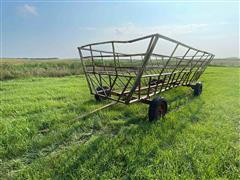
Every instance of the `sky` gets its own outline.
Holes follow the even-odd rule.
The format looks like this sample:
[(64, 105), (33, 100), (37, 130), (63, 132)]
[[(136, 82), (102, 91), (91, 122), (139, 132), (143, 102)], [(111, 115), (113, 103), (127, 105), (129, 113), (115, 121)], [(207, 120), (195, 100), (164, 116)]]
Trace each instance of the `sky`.
[(216, 2), (190, 2), (184, 1), (178, 2), (174, 1), (168, 2), (146, 2), (102, 1), (83, 2), (77, 1), (36, 1), (9, 1), (1, 1), (1, 33), (2, 57), (47, 57), (74, 58), (78, 57), (77, 47), (92, 42), (111, 40), (129, 40), (140, 36), (158, 33), (180, 41), (191, 46), (210, 52), (221, 58), (228, 57), (239, 57), (239, 13), (240, 3), (236, 1)]

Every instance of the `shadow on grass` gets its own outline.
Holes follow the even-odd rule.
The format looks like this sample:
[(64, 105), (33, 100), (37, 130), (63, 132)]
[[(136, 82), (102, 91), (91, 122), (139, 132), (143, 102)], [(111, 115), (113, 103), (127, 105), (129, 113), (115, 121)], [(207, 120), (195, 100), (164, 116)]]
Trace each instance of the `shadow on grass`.
[[(180, 118), (175, 121), (169, 121), (168, 116), (162, 119), (151, 123), (146, 120), (146, 116), (140, 117), (138, 113), (133, 113), (130, 108), (121, 108), (113, 107), (110, 111), (119, 111), (123, 114), (129, 116), (125, 124), (118, 127), (117, 132), (114, 133), (114, 136), (109, 136), (105, 134), (105, 136), (100, 136), (84, 146), (81, 150), (77, 151), (72, 155), (77, 158), (69, 164), (66, 161), (66, 169), (63, 171), (67, 178), (68, 175), (75, 176), (84, 175), (85, 168), (89, 168), (89, 172), (94, 171), (97, 175), (111, 170), (112, 166), (119, 166), (119, 168), (123, 170), (127, 169), (128, 173), (133, 173), (137, 171), (137, 167), (128, 167), (134, 164), (139, 164), (141, 167), (147, 159), (147, 158), (156, 156), (157, 150), (159, 149), (163, 150), (171, 148), (175, 145), (175, 140), (177, 135), (182, 133), (182, 132), (190, 121), (180, 121)], [(177, 111), (181, 107), (189, 103), (198, 97), (189, 94), (187, 95), (179, 94), (168, 100), (171, 107), (170, 112)], [(146, 144), (138, 140), (134, 141), (134, 137), (143, 137), (143, 140), (147, 135), (153, 136), (159, 142), (157, 146), (151, 147), (151, 142), (150, 145), (149, 152), (144, 151)], [(188, 118), (193, 120), (202, 107), (202, 102), (197, 104), (197, 108), (189, 108), (189, 110), (192, 115)], [(124, 148), (128, 149), (129, 145), (133, 147), (131, 152), (128, 154), (124, 152)], [(135, 158), (130, 162), (130, 154)], [(123, 152), (119, 154), (118, 151), (120, 148)]]
[[(80, 145), (80, 150), (77, 150), (71, 155), (77, 157), (69, 163), (67, 162), (62, 164), (63, 168), (65, 166), (64, 174), (69, 174), (73, 175), (78, 173), (83, 166), (88, 166), (89, 160), (94, 158), (93, 162), (95, 162), (100, 168), (98, 173), (109, 170), (112, 168), (105, 163), (106, 157), (109, 162), (114, 164), (115, 158), (118, 163), (127, 165), (129, 162), (127, 161), (128, 157), (124, 155), (115, 155), (118, 148), (124, 146), (129, 141), (128, 138), (141, 137), (145, 137), (154, 132), (157, 131), (156, 137), (160, 143), (155, 148), (159, 148), (163, 150), (167, 148), (171, 148), (175, 142), (176, 135), (182, 132), (187, 125), (187, 121), (169, 121), (167, 116), (160, 120), (151, 123), (147, 121), (147, 115), (141, 115), (141, 112), (134, 112), (130, 107), (118, 108), (125, 105), (117, 105), (107, 110), (110, 111), (116, 111), (121, 113), (121, 117), (128, 117), (124, 119), (124, 123), (112, 128), (111, 122), (104, 124), (99, 128), (95, 128), (93, 121), (103, 121), (99, 117), (96, 119), (92, 117), (75, 122), (68, 127), (70, 128), (63, 132), (58, 140), (53, 143), (41, 148), (33, 149), (35, 156), (32, 156), (26, 161), (30, 164), (39, 158), (39, 153), (41, 153), (41, 158), (49, 156), (53, 152), (61, 150), (62, 147), (67, 147), (75, 143)], [(179, 91), (168, 99), (170, 108), (170, 112), (173, 112), (189, 103), (195, 99), (193, 95), (184, 91)], [(136, 157), (135, 162), (141, 161), (137, 157), (139, 152), (143, 151), (145, 145), (141, 141), (137, 143), (128, 145), (137, 146), (138, 148), (137, 152), (132, 152)], [(188, 108), (192, 115), (189, 119), (196, 119), (197, 112), (201, 109), (202, 103), (198, 103), (198, 107), (194, 109)], [(84, 107), (96, 105), (96, 101), (92, 99), (83, 103)], [(74, 133), (79, 133), (80, 137), (76, 141), (71, 139)], [(61, 173), (57, 168), (52, 171), (57, 173)], [(153, 157), (156, 150), (155, 151), (153, 147), (151, 151)], [(105, 116), (105, 111), (99, 116)], [(122, 137), (121, 143), (117, 143)], [(98, 137), (92, 140), (93, 136)], [(110, 131), (105, 131), (105, 129), (110, 129)], [(135, 172), (136, 168), (131, 171)], [(90, 143), (85, 143), (91, 140)], [(91, 167), (94, 168), (94, 163)], [(44, 153), (41, 152), (45, 149)], [(111, 156), (108, 156), (110, 152)]]

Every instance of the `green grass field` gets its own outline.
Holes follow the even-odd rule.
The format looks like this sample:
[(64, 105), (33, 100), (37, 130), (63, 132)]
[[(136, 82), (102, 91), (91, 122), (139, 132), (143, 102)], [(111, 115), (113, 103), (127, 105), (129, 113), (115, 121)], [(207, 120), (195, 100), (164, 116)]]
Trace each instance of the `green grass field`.
[[(82, 67), (80, 59), (39, 59), (41, 58), (30, 59), (4, 58), (6, 59), (1, 59), (0, 64), (0, 80), (5, 80), (21, 78), (34, 77), (60, 77), (72, 75), (78, 75), (83, 74)], [(215, 59), (211, 62), (210, 66), (219, 66), (223, 67), (225, 66), (240, 67), (240, 59), (236, 58), (231, 58), (227, 59)]]
[(148, 105), (138, 103), (128, 106), (119, 104), (94, 114), (87, 118), (79, 120), (73, 120), (78, 116), (110, 102), (96, 102), (89, 93), (85, 79), (82, 75), (62, 77), (32, 77), (10, 80), (1, 82), (1, 96), (0, 147), (0, 178), (39, 179), (45, 179), (49, 178), (62, 179), (72, 178), (91, 179), (95, 178), (108, 179), (120, 178), (127, 179), (131, 178), (146, 179), (214, 179), (218, 178), (239, 179), (240, 160), (239, 131), (240, 107), (240, 68), (226, 67), (209, 67), (201, 78), (204, 86), (202, 96), (194, 97), (190, 88), (183, 87), (174, 89), (162, 94), (170, 103), (170, 111), (164, 118), (152, 123), (147, 121)]
[(50, 60), (42, 59), (11, 59), (7, 58), (9, 59), (1, 59), (0, 64), (0, 80), (6, 80), (20, 78), (33, 77), (60, 77), (65, 76), (82, 74), (83, 73), (81, 63), (79, 59), (54, 59)]

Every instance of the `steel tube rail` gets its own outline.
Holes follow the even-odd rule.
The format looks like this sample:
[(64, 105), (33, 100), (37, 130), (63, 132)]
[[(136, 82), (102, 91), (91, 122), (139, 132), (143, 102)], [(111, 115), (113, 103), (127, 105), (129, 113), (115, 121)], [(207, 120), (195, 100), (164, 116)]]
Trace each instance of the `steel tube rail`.
[[(93, 94), (99, 98), (104, 98), (127, 104), (140, 101), (149, 103), (152, 96), (181, 85), (189, 86), (193, 86), (204, 71), (213, 58), (213, 54), (194, 48), (175, 40), (159, 34), (154, 34), (126, 41), (109, 41), (93, 43), (78, 47), (78, 49), (83, 69), (91, 94)], [(161, 50), (165, 50), (162, 46), (158, 47), (160, 51), (158, 52), (154, 52), (159, 42), (167, 42), (173, 45), (173, 49), (169, 52), (162, 53)], [(147, 43), (148, 43), (143, 52), (134, 46), (140, 43)], [(125, 44), (123, 43), (129, 44), (127, 51), (129, 52), (126, 54), (119, 44)], [(129, 53), (131, 46), (135, 48), (133, 53)], [(179, 54), (180, 51), (181, 57)]]
[(184, 46), (184, 47), (193, 49), (193, 50), (201, 52), (206, 53), (213, 55), (213, 54), (207, 52), (202, 50), (199, 50), (195, 48), (189, 46), (181, 42), (165, 36), (158, 33), (154, 34), (146, 36), (139, 38), (134, 39), (126, 41), (115, 41), (117, 40), (111, 41), (106, 41), (94, 43), (87, 44), (83, 46), (79, 47), (82, 48), (92, 45), (91, 46), (104, 44), (111, 43), (131, 43), (145, 39), (155, 36), (159, 38), (164, 39), (171, 42)]
[[(135, 83), (131, 90), (127, 99), (126, 102), (128, 104), (130, 100), (133, 93), (138, 85), (139, 85), (141, 78), (142, 75), (146, 65), (157, 43), (158, 39), (158, 37), (155, 37), (155, 39), (153, 35), (152, 39), (149, 45), (145, 56), (144, 59), (142, 66), (142, 67), (139, 71), (137, 75)], [(152, 41), (153, 39), (153, 37), (154, 39), (154, 41)]]

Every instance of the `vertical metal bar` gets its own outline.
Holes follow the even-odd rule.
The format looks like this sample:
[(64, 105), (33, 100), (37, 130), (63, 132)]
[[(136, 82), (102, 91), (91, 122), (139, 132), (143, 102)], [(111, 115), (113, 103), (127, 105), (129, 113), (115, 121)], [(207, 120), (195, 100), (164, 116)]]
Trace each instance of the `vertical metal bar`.
[[(179, 77), (183, 71), (186, 69), (186, 67), (188, 67), (188, 66), (191, 62), (194, 59), (198, 52), (200, 52), (197, 50), (196, 53), (192, 56), (192, 58), (188, 61), (188, 63), (186, 63), (186, 65), (183, 68), (179, 74)], [(187, 76), (189, 72), (183, 75), (181, 78), (180, 83), (183, 84), (184, 81), (183, 81), (183, 77)], [(178, 79), (178, 78), (177, 78)], [(183, 82), (182, 82), (183, 81)]]
[(117, 79), (118, 75), (116, 75), (115, 78), (112, 83), (110, 87), (110, 92), (111, 92), (114, 86)]
[(119, 78), (120, 83), (121, 81), (122, 86), (125, 86), (124, 82), (121, 80), (121, 75)]
[(112, 42), (112, 48), (114, 61), (115, 66), (115, 70), (116, 74), (118, 74), (117, 67), (116, 59), (115, 55), (115, 51), (114, 42)]
[(101, 88), (103, 86), (102, 83), (102, 79), (100, 74), (98, 74), (100, 82), (100, 83)]
[(89, 73), (88, 76), (92, 85), (93, 88), (95, 92), (95, 94), (98, 94), (96, 88), (95, 87), (97, 84), (91, 77)]
[[(105, 82), (106, 85), (110, 87), (111, 84), (106, 80), (104, 79), (106, 78), (102, 77), (103, 76), (105, 75), (102, 75), (101, 78), (101, 80)], [(101, 75), (100, 73), (99, 75)]]
[(151, 46), (151, 45), (153, 42), (155, 36), (151, 36), (153, 37), (150, 39), (149, 45), (146, 52), (148, 52), (150, 50)]
[(118, 65), (120, 67), (121, 67), (120, 64), (119, 55), (117, 55)]
[[(128, 103), (129, 102), (131, 97), (137, 86), (138, 86), (141, 79), (143, 73), (147, 64), (152, 53), (155, 47), (158, 40), (158, 36), (154, 35), (153, 34), (152, 39), (150, 42), (151, 42), (148, 47), (144, 57), (144, 60), (142, 66), (139, 70), (137, 75), (135, 83), (130, 92), (128, 97), (127, 98), (126, 103)], [(153, 39), (154, 37), (154, 41)]]
[(189, 73), (187, 72), (180, 72), (178, 76), (178, 79), (180, 79), (178, 82), (178, 84), (181, 84), (182, 80), (183, 78), (184, 80), (184, 77)]
[(113, 86), (116, 85), (118, 89), (122, 89), (122, 88), (121, 84), (120, 87), (117, 80), (119, 79), (119, 75), (115, 75), (115, 80), (114, 78)]
[(79, 53), (80, 57), (83, 70), (84, 74), (86, 78), (89, 89), (91, 94), (93, 93), (90, 83), (90, 81), (87, 75), (86, 69), (85, 65), (83, 61), (83, 56), (81, 50), (81, 48), (78, 48)]
[(123, 89), (123, 90), (120, 95), (118, 99), (117, 100), (118, 103), (121, 97), (122, 97), (130, 82), (132, 78), (133, 77), (129, 77), (129, 79), (127, 83)]
[[(207, 59), (209, 56), (208, 54), (206, 57), (198, 67), (189, 81), (189, 82), (193, 82), (191, 81), (193, 80), (195, 75), (197, 74), (199, 69), (201, 68), (203, 64)], [(205, 53), (204, 54), (205, 56)]]
[(152, 77), (150, 76), (148, 85), (147, 98), (148, 100), (149, 96), (150, 90)]
[[(160, 94), (162, 90), (165, 85), (165, 83), (164, 85), (167, 75), (164, 75), (164, 79), (163, 80), (161, 88), (160, 86), (160, 92), (159, 90)], [(154, 93), (156, 93), (155, 91)]]
[(141, 95), (141, 80), (140, 80), (138, 88), (138, 99), (140, 99)]
[(105, 70), (106, 66), (105, 68), (105, 63), (103, 59), (102, 52), (100, 52), (100, 54), (103, 66), (105, 72), (106, 68)]
[(168, 60), (165, 64), (164, 66), (160, 72), (157, 80), (157, 84), (154, 91), (154, 94), (156, 94), (158, 86), (159, 83), (158, 83), (163, 72), (167, 66), (169, 62), (172, 58), (179, 44), (176, 44), (176, 45)]
[(111, 82), (112, 78), (111, 80), (111, 76), (112, 75), (108, 74), (109, 82), (111, 88), (112, 83)]
[(194, 63), (190, 70), (189, 74), (188, 75), (184, 81), (183, 83), (189, 84), (190, 82), (189, 83), (189, 78), (191, 75), (193, 68), (195, 68), (195, 66), (196, 66), (199, 61), (200, 63), (200, 61), (205, 54), (204, 52), (203, 55), (197, 60), (196, 61), (195, 65)]
[(172, 80), (168, 79), (171, 81), (167, 83), (169, 83), (169, 88), (171, 88), (172, 84), (174, 84), (173, 87), (175, 86), (174, 77), (175, 79), (176, 73), (177, 72), (175, 72), (171, 74), (170, 79), (173, 74)]
[(215, 56), (213, 55), (211, 55), (209, 59), (206, 63), (206, 64), (201, 72), (200, 72), (196, 78), (196, 82), (199, 78), (203, 73), (206, 69), (207, 65), (213, 60)]
[(92, 61), (93, 71), (95, 74), (95, 65), (93, 57), (92, 48), (90, 44), (89, 48), (90, 48), (91, 59)]
[[(189, 47), (187, 51), (186, 51), (184, 55), (177, 64), (175, 68), (173, 70), (170, 76), (169, 80), (167, 84), (169, 84), (171, 80), (171, 78), (176, 69), (177, 69), (182, 61), (186, 56), (190, 50), (190, 49)], [(175, 77), (176, 74), (174, 74), (174, 76)], [(173, 81), (174, 79), (173, 77)]]

